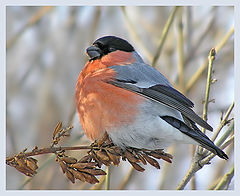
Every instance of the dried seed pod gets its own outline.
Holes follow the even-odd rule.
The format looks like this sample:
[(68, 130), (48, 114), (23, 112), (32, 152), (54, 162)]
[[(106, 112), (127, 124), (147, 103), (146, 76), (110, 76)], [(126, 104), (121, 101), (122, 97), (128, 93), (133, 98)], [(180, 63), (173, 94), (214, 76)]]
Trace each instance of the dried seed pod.
[(145, 169), (141, 167), (141, 166), (136, 163), (132, 162), (129, 163), (135, 168), (133, 169), (137, 169), (136, 170), (141, 172), (145, 171)]
[(164, 154), (164, 153), (163, 149), (157, 149), (153, 151), (157, 153), (160, 154)]
[(96, 162), (84, 163), (79, 162), (71, 165), (69, 166), (77, 169), (82, 169), (87, 167), (88, 168), (94, 168), (96, 166)]
[(73, 157), (63, 156), (65, 157), (61, 158), (63, 161), (69, 164), (73, 164), (77, 162), (77, 159)]
[(34, 171), (27, 167), (22, 167), (18, 165), (14, 167), (20, 172), (26, 175), (27, 176), (31, 177), (38, 172)]
[(122, 155), (123, 152), (121, 148), (117, 146), (113, 146), (109, 148), (108, 151), (113, 154), (120, 155)]
[(153, 151), (152, 151), (148, 153), (147, 154), (155, 158), (160, 159), (161, 159), (162, 155), (163, 154), (159, 154)]
[(67, 170), (67, 166), (62, 160), (58, 159), (59, 164), (64, 174)]
[(25, 163), (24, 159), (19, 158), (15, 157), (15, 159), (17, 163), (19, 166), (20, 167), (26, 168), (24, 167), (26, 167), (26, 163)]
[(107, 139), (108, 141), (108, 135), (106, 131), (103, 136), (104, 137), (102, 137), (98, 140), (97, 141), (98, 146), (101, 146)]
[(113, 163), (115, 165), (119, 165), (120, 161), (120, 156), (112, 154), (107, 151), (106, 151), (110, 159)]
[(147, 162), (146, 161), (141, 154), (137, 154), (137, 155), (141, 162), (145, 165), (147, 165)]
[(86, 181), (84, 175), (80, 172), (70, 168), (69, 171), (73, 174), (75, 178), (81, 180), (79, 181), (85, 182)]
[(77, 162), (86, 163), (87, 163), (91, 161), (92, 159), (91, 155), (87, 155), (83, 157)]
[(158, 169), (160, 169), (160, 166), (158, 162), (154, 159), (150, 157), (145, 154), (143, 154), (143, 156), (146, 160), (147, 162), (153, 166)]
[(113, 149), (112, 150), (112, 146), (111, 148), (107, 148), (107, 150), (106, 151), (114, 155), (116, 155), (120, 156), (121, 154), (117, 152)]
[(73, 174), (68, 170), (66, 170), (66, 175), (69, 180), (73, 183), (75, 183), (75, 178)]
[(26, 159), (26, 163), (28, 167), (34, 171), (38, 169), (38, 167), (34, 161), (30, 159)]
[(137, 158), (131, 153), (127, 150), (124, 152), (124, 156), (128, 159), (129, 162), (139, 162), (139, 159)]
[(26, 159), (33, 161), (36, 165), (38, 162), (38, 160), (31, 157), (29, 157)]
[(162, 154), (161, 159), (162, 159), (167, 162), (170, 163), (172, 163), (171, 159), (167, 156), (163, 155)]
[(56, 134), (60, 132), (62, 128), (62, 122), (58, 122), (58, 123), (55, 128), (52, 136), (53, 140), (55, 138)]
[(83, 172), (82, 174), (87, 182), (91, 183), (92, 184), (99, 183), (98, 179), (94, 176), (90, 174), (86, 173)]
[(98, 158), (102, 161), (109, 161), (109, 157), (105, 151), (97, 151), (95, 152)]
[(97, 164), (98, 167), (101, 167), (103, 163), (102, 160), (99, 160), (96, 155), (95, 152), (91, 152), (92, 159), (94, 159)]
[(106, 175), (106, 172), (100, 169), (79, 169), (78, 171), (84, 172), (95, 176), (96, 175)]
[(167, 153), (163, 153), (164, 155), (172, 159), (173, 159), (173, 156), (172, 155)]

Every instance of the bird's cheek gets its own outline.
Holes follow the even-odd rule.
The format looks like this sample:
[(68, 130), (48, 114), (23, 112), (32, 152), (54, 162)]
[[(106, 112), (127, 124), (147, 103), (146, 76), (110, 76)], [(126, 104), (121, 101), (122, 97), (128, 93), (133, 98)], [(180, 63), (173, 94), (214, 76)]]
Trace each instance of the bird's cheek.
[(102, 57), (101, 62), (101, 63), (107, 65), (105, 66), (120, 65), (125, 65), (134, 63), (136, 60), (136, 59), (132, 53), (130, 52), (118, 51), (114, 51), (116, 52), (109, 53), (109, 54)]

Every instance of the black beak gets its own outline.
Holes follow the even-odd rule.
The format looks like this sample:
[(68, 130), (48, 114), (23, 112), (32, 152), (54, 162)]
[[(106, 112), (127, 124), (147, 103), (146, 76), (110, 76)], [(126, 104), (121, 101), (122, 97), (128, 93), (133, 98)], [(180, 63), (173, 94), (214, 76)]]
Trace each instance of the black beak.
[(86, 51), (87, 54), (90, 58), (90, 60), (94, 60), (101, 57), (102, 56), (102, 52), (101, 51), (98, 47), (94, 46), (91, 46), (87, 48)]

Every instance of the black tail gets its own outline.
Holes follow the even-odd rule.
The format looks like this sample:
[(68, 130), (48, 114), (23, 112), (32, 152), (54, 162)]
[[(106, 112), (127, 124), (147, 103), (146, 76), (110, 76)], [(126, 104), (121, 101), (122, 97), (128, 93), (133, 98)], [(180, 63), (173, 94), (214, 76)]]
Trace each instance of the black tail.
[(203, 147), (215, 154), (219, 156), (221, 158), (227, 160), (228, 158), (228, 156), (219, 148), (202, 132), (198, 129), (196, 125), (193, 124), (192, 127), (194, 128), (191, 128), (183, 122), (182, 121), (170, 116), (160, 116), (161, 118), (171, 125), (179, 130), (183, 133), (187, 135), (196, 141)]

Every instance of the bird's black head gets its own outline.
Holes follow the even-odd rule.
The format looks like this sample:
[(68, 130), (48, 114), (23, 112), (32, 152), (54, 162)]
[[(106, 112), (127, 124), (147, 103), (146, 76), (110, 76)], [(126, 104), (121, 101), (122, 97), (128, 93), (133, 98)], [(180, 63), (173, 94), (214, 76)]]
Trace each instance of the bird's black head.
[(130, 44), (125, 40), (115, 36), (107, 36), (97, 39), (93, 44), (93, 45), (88, 48), (87, 49), (87, 54), (89, 55), (90, 59), (90, 60), (94, 60), (114, 51), (118, 50), (128, 52), (133, 52), (134, 50), (134, 49), (131, 44)]

